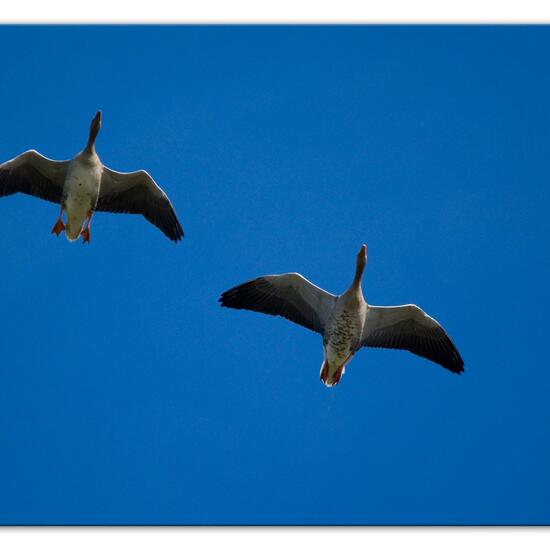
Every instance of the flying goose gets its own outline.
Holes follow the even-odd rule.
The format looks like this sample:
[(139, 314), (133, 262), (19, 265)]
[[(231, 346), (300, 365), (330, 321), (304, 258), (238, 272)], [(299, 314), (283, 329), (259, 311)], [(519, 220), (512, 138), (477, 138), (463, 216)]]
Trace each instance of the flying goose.
[(223, 293), (219, 299), (221, 306), (236, 309), (246, 309), (272, 315), (278, 315), (323, 335), (324, 360), (321, 367), (320, 378), (326, 386), (333, 386), (339, 383), (346, 365), (360, 347), (388, 348), (406, 350), (437, 363), (452, 372), (459, 374), (463, 372), (463, 360), (450, 338), (440, 324), (417, 306), (412, 304), (396, 306), (373, 306), (366, 303), (362, 293), (361, 282), (367, 259), (366, 245), (362, 245), (357, 257), (355, 276), (349, 289), (339, 296), (331, 294), (313, 284), (298, 273), (262, 276), (234, 287)]
[[(95, 150), (95, 141), (101, 126), (101, 113), (99, 110), (92, 120), (87, 144), (83, 150), (71, 160), (57, 161), (46, 158), (34, 150), (30, 150), (0, 165), (0, 197), (20, 192), (60, 204), (59, 216), (51, 231), (58, 236), (64, 230), (68, 241), (74, 241), (81, 235), (84, 243), (90, 242), (90, 225), (94, 211), (141, 214), (150, 222), (159, 228), (167, 237), (176, 242), (182, 238), (184, 234), (175, 212), (167, 196), (146, 171), (142, 170), (128, 173), (117, 172), (108, 168), (102, 164)], [(64, 210), (66, 214), (66, 225), (62, 218)], [(82, 227), (87, 219), (87, 226)]]

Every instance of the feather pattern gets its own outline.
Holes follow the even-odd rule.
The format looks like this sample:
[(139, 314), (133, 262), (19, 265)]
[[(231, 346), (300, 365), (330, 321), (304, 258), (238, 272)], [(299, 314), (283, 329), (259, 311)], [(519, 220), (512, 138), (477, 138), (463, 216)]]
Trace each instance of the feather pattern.
[(136, 214), (141, 214), (151, 223), (157, 227), (172, 240), (176, 242), (183, 237), (184, 233), (171, 202), (166, 195), (145, 170), (127, 173), (116, 172), (104, 166), (101, 181), (100, 192), (96, 210), (108, 212)]
[(249, 310), (283, 317), (306, 328), (322, 334), (328, 319), (336, 301), (336, 297), (313, 284), (298, 273), (289, 273), (280, 275), (268, 275), (251, 280), (230, 289), (222, 294), (219, 300), (220, 304), (224, 307)]
[(409, 305), (382, 307), (384, 306), (368, 306), (366, 323), (361, 345), (368, 347), (406, 350), (412, 353), (432, 361), (455, 373), (462, 374), (464, 363), (458, 351), (450, 338), (441, 325), (417, 306), (410, 304)]
[(43, 156), (34, 150), (30, 150), (9, 161), (0, 165), (0, 197), (18, 193), (22, 193), (55, 203), (60, 203), (66, 174), (70, 161), (54, 161)]

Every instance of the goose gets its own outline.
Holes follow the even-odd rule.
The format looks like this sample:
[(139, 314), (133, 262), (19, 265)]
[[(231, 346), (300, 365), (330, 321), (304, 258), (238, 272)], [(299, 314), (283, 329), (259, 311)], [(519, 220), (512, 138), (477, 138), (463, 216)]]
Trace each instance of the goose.
[(222, 307), (249, 310), (282, 317), (322, 335), (324, 358), (321, 366), (320, 379), (328, 387), (337, 385), (345, 371), (345, 367), (361, 347), (385, 348), (406, 350), (436, 363), (454, 373), (461, 374), (464, 370), (464, 363), (457, 349), (441, 325), (415, 304), (392, 306), (376, 306), (365, 303), (361, 287), (362, 276), (367, 262), (367, 247), (363, 244), (357, 256), (355, 274), (350, 287), (342, 294), (338, 296), (329, 293), (315, 285), (298, 273), (262, 276), (236, 286), (223, 293), (218, 300)]
[[(95, 150), (95, 142), (101, 126), (101, 111), (97, 111), (91, 122), (88, 141), (84, 149), (71, 160), (55, 161), (47, 158), (34, 150), (30, 150), (0, 165), (0, 197), (14, 194), (19, 192), (60, 204), (59, 216), (50, 233), (59, 236), (63, 231), (70, 242), (77, 240), (81, 235), (83, 243), (90, 243), (90, 225), (94, 211), (141, 214), (175, 243), (185, 235), (171, 203), (167, 196), (146, 171), (142, 170), (126, 173), (118, 172), (110, 169), (102, 164)], [(66, 215), (66, 223), (63, 223), (63, 211)]]

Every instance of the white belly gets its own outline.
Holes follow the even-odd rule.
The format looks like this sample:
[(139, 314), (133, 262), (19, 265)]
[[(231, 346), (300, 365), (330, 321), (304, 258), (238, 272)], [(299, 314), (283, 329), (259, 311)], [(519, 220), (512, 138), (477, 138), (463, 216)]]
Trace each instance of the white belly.
[(64, 202), (64, 206), (67, 218), (65, 231), (67, 239), (72, 241), (78, 238), (87, 217), (91, 214), (97, 200), (99, 189), (100, 170), (95, 165), (87, 164), (76, 164), (73, 169), (69, 172), (65, 185), (66, 194)]

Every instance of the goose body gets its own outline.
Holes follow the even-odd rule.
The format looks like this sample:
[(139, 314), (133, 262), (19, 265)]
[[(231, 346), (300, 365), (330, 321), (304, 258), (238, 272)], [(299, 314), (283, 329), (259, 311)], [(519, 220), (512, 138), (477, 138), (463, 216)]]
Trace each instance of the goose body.
[[(28, 151), (0, 165), (0, 197), (20, 192), (60, 204), (59, 216), (51, 232), (57, 235), (64, 231), (68, 240), (73, 241), (82, 236), (83, 242), (90, 242), (90, 225), (94, 211), (141, 214), (173, 241), (179, 241), (184, 234), (170, 200), (148, 173), (142, 170), (127, 173), (117, 172), (103, 165), (95, 150), (95, 142), (101, 126), (101, 112), (97, 112), (91, 123), (88, 142), (83, 150), (71, 160), (55, 161), (47, 158), (34, 150)], [(64, 211), (66, 216), (66, 223), (62, 223)]]
[(333, 386), (339, 383), (347, 364), (361, 347), (378, 347), (406, 350), (432, 361), (455, 373), (463, 372), (463, 361), (458, 351), (440, 324), (417, 306), (412, 304), (397, 306), (375, 306), (367, 304), (362, 293), (361, 282), (367, 259), (366, 246), (363, 245), (357, 256), (356, 271), (351, 286), (342, 294), (338, 296), (328, 293), (310, 282), (298, 273), (263, 276), (232, 288), (222, 294), (219, 301), (222, 306), (237, 309), (245, 309), (284, 317), (322, 335), (324, 356), (320, 374), (321, 381), (327, 386)]
[(63, 188), (61, 203), (66, 213), (65, 233), (68, 240), (73, 241), (78, 239), (89, 213), (94, 211), (98, 201), (101, 181), (102, 165), (96, 153), (91, 154), (81, 153), (70, 162), (67, 172), (67, 176)]
[(345, 366), (361, 346), (361, 338), (365, 321), (366, 303), (359, 287), (359, 292), (354, 289), (349, 290), (337, 299), (330, 317), (327, 322), (323, 337), (324, 362), (321, 368), (321, 377), (328, 386), (337, 384), (338, 371), (341, 366), (341, 375), (345, 370)]

